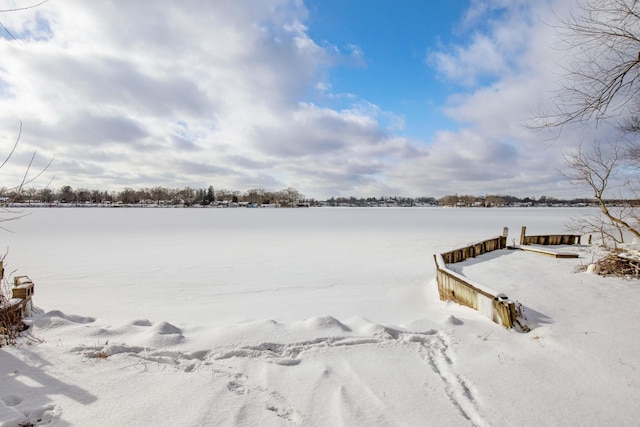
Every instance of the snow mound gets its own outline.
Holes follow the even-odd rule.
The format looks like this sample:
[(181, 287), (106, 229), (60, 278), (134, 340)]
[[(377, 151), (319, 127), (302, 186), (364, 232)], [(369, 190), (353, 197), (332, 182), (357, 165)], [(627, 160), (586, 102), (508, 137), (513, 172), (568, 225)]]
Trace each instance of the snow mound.
[(165, 335), (169, 335), (173, 334), (178, 335), (182, 335), (182, 330), (179, 328), (167, 322), (163, 322), (158, 323), (154, 328), (153, 326), (153, 331), (158, 334)]
[(54, 328), (74, 324), (86, 324), (95, 322), (95, 318), (91, 317), (86, 317), (75, 315), (68, 315), (58, 310), (53, 310), (46, 313), (34, 316), (31, 320), (31, 324), (39, 328), (44, 329)]
[(145, 327), (152, 326), (152, 324), (149, 320), (145, 319), (140, 319), (132, 322), (131, 323), (132, 326), (140, 326)]
[(464, 322), (453, 315), (451, 315), (446, 319), (445, 323), (456, 326), (460, 326), (464, 324)]
[(352, 330), (346, 325), (335, 318), (331, 316), (323, 316), (319, 317), (315, 317), (303, 320), (302, 325), (311, 329), (319, 330), (332, 329), (337, 329), (344, 332), (351, 332)]
[(152, 326), (142, 334), (145, 338), (145, 346), (152, 347), (159, 347), (172, 346), (181, 343), (184, 339), (183, 331), (181, 329), (170, 323), (164, 321)]
[(382, 325), (378, 324), (370, 324), (369, 326), (364, 328), (365, 333), (378, 337), (388, 339), (397, 339), (405, 332), (400, 329), (392, 327)]

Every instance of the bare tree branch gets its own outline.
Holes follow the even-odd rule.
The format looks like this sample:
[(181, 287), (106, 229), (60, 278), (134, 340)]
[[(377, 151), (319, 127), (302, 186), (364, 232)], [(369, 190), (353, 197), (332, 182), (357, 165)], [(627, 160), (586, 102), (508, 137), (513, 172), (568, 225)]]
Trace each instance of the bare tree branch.
[(20, 121), (19, 124), (19, 128), (18, 135), (14, 144), (11, 150), (4, 160), (0, 165), (0, 169), (5, 166), (6, 162), (7, 163), (14, 153), (19, 143), (21, 137), (22, 131), (22, 121)]
[[(8, 207), (20, 197), (26, 185), (31, 183), (43, 175), (50, 167), (54, 160), (53, 158), (40, 170), (33, 176), (29, 177), (37, 152), (34, 152), (31, 157), (19, 183), (13, 187), (0, 189), (0, 196), (6, 193), (12, 197), (0, 201), (0, 222), (4, 222), (16, 220), (22, 218), (28, 214), (18, 211), (10, 210)], [(0, 165), (0, 170), (6, 165), (13, 156), (20, 141), (22, 134), (22, 121), (20, 123), (18, 135), (9, 153)], [(9, 231), (7, 228), (0, 226), (0, 230)]]
[[(24, 7), (19, 8), (5, 9), (0, 9), (0, 13), (12, 12), (28, 10), (29, 9), (35, 8), (49, 1), (50, 0), (44, 0), (39, 3)], [(9, 31), (9, 30), (5, 25), (0, 22), (0, 27), (14, 40), (18, 42), (20, 41)]]
[[(585, 150), (582, 146), (578, 147), (577, 152), (569, 155), (565, 155), (565, 162), (568, 169), (562, 174), (575, 184), (587, 187), (591, 190), (598, 203), (600, 210), (606, 221), (588, 221), (587, 225), (600, 233), (612, 238), (614, 233), (610, 231), (612, 225), (619, 233), (620, 237), (613, 240), (623, 242), (623, 233), (618, 231), (624, 230), (640, 240), (640, 224), (637, 220), (638, 216), (637, 207), (621, 207), (613, 211), (607, 204), (605, 197), (612, 189), (623, 185), (626, 190), (630, 192), (637, 190), (634, 184), (638, 180), (628, 181), (623, 181), (619, 184), (612, 183), (619, 169), (626, 165), (628, 158), (625, 151), (620, 144), (614, 143), (607, 145), (608, 151), (603, 153), (601, 143), (595, 143), (590, 151)], [(604, 222), (611, 222), (608, 226)]]
[(560, 23), (556, 26), (561, 40), (559, 48), (566, 53), (561, 90), (556, 93), (551, 108), (543, 109), (539, 112), (535, 127), (561, 127), (569, 123), (584, 123), (593, 120), (597, 121), (628, 114), (628, 107), (640, 97), (640, 16), (638, 0), (580, 0), (576, 11), (565, 19), (559, 19)]
[(50, 0), (43, 0), (41, 2), (27, 6), (18, 8), (4, 9), (0, 9), (0, 13), (12, 12), (28, 10), (29, 9), (35, 8), (49, 1)]

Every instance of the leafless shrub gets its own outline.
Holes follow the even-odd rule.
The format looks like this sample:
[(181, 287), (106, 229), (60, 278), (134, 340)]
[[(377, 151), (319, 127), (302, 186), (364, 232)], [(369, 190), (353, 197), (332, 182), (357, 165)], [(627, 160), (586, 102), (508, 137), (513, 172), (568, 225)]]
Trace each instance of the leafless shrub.
[(2, 292), (0, 292), (0, 348), (4, 345), (16, 345), (21, 332), (27, 328), (22, 321), (22, 311), (20, 306), (15, 304), (12, 305), (8, 297)]

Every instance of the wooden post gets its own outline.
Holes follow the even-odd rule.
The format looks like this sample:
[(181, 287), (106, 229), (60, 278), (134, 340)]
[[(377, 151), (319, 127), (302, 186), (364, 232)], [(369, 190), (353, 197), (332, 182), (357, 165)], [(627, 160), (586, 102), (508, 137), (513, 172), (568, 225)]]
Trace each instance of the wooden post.
[(526, 233), (526, 226), (522, 226), (521, 232), (520, 243), (522, 245), (524, 245)]

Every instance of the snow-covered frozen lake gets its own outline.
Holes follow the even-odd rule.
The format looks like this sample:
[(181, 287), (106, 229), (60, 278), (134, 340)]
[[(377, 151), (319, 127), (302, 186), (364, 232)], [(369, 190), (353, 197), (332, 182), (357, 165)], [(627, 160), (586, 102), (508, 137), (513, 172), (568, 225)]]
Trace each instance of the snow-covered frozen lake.
[(133, 425), (140, 426), (449, 426), (636, 425), (640, 415), (640, 340), (640, 288), (636, 279), (608, 278), (574, 271), (577, 265), (589, 263), (598, 255), (594, 247), (572, 247), (580, 258), (556, 259), (523, 251), (501, 250), (454, 265), (456, 271), (508, 295), (522, 304), (531, 332), (527, 334), (505, 329), (471, 309), (438, 299), (433, 255), (501, 234), (506, 225), (510, 230), (509, 243), (518, 241), (522, 224), (529, 234), (563, 233), (570, 217), (585, 213), (585, 209), (541, 208), (487, 209), (396, 208), (230, 209), (40, 209), (19, 221), (6, 223), (14, 233), (2, 233), (9, 273), (29, 275), (35, 281), (35, 315), (29, 319), (31, 338), (0, 350), (0, 427), (47, 425), (52, 427)]
[(435, 274), (433, 254), (502, 234), (504, 225), (510, 228), (509, 242), (519, 239), (521, 225), (527, 225), (529, 234), (562, 233), (568, 217), (579, 213), (579, 209), (552, 208), (476, 209), (406, 208), (222, 209), (159, 209), (39, 208), (23, 219), (8, 224), (13, 233), (3, 235), (4, 246), (9, 246), (8, 269), (29, 275), (37, 284), (37, 303), (44, 308), (101, 317), (169, 319), (174, 322), (204, 325), (266, 318), (289, 321), (315, 315), (351, 316), (357, 314), (378, 322), (403, 322), (424, 317), (424, 286)]

